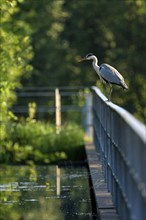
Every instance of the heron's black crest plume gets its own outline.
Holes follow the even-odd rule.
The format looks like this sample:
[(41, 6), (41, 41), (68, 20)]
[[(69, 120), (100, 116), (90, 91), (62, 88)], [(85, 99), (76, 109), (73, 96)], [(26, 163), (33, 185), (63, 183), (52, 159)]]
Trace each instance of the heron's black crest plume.
[(87, 58), (91, 56), (94, 56), (92, 55), (94, 54), (90, 53), (86, 55), (86, 59)]

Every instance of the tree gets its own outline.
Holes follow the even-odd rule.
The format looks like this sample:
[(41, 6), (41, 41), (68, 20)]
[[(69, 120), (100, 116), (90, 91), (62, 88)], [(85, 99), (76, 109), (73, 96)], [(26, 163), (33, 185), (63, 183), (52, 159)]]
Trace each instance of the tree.
[[(25, 1), (21, 6), (21, 10), (17, 14), (16, 19), (20, 17), (31, 26), (32, 44), (34, 52), (34, 57), (31, 63), (34, 69), (32, 76), (29, 80), (23, 80), (23, 85), (40, 86), (71, 86), (78, 85), (89, 86), (98, 84), (100, 88), (103, 88), (96, 74), (92, 69), (90, 63), (78, 64), (77, 61), (79, 57), (91, 52), (97, 55), (99, 59), (99, 63), (106, 62), (112, 65), (119, 70), (124, 77), (126, 82), (129, 86), (129, 89), (126, 93), (118, 89), (118, 94), (113, 92), (113, 102), (121, 105), (127, 109), (133, 114), (143, 120), (145, 116), (144, 112), (146, 95), (144, 86), (146, 65), (145, 62), (145, 51), (146, 47), (145, 40), (145, 19), (146, 21), (145, 1), (139, 0), (120, 1), (112, 0), (111, 1), (105, 0), (92, 1), (88, 0), (77, 1), (71, 0), (62, 0), (56, 1), (52, 0), (33, 1)], [(105, 94), (108, 88), (104, 88)]]
[(32, 45), (34, 53), (34, 58), (31, 63), (34, 68), (32, 78), (28, 80), (23, 80), (23, 85), (48, 86), (57, 86), (59, 83), (58, 77), (63, 74), (65, 66), (63, 66), (63, 60), (66, 55), (65, 50), (66, 45), (63, 45), (59, 36), (62, 31), (63, 31), (64, 27), (64, 20), (67, 16), (66, 12), (62, 10), (63, 5), (64, 1), (63, 0), (57, 1), (51, 0), (47, 1), (45, 0), (39, 1), (35, 1), (25, 1), (21, 6), (21, 11), (17, 14), (16, 18), (20, 17), (30, 24), (32, 32)]
[[(146, 49), (145, 36), (146, 5), (145, 1), (119, 1), (117, 5), (117, 0), (106, 1), (108, 0), (90, 1), (87, 0), (78, 2), (72, 1), (68, 2), (64, 5), (65, 9), (70, 15), (66, 21), (64, 32), (62, 32), (63, 39), (67, 39), (71, 50), (75, 51), (74, 54), (79, 54), (84, 55), (90, 52), (96, 54), (99, 59), (99, 63), (106, 62), (114, 66), (121, 72), (129, 86), (128, 92), (125, 92), (118, 90), (118, 97), (117, 93), (113, 93), (113, 102), (120, 104), (140, 119), (144, 121), (146, 112), (145, 105), (146, 96), (145, 79), (146, 64), (145, 59), (146, 59), (145, 54)], [(81, 68), (80, 76), (79, 78), (84, 85), (90, 85), (95, 79), (93, 71), (91, 71), (91, 64), (89, 64), (89, 68), (83, 64)], [(97, 85), (102, 89), (103, 86), (99, 82), (97, 75)]]
[[(29, 26), (25, 22), (21, 20), (13, 21), (13, 16), (19, 9), (17, 6), (18, 0), (13, 0), (9, 1), (1, 0), (1, 45), (0, 52), (1, 62), (0, 85), (0, 105), (1, 115), (0, 122), (1, 126), (0, 129), (1, 140), (4, 140), (6, 137), (6, 133), (5, 129), (8, 123), (9, 118), (13, 116), (13, 114), (9, 110), (16, 98), (14, 90), (18, 87), (20, 87), (20, 77), (25, 74), (31, 71), (32, 67), (27, 63), (32, 57), (32, 49), (30, 45), (30, 37), (28, 36), (29, 30)], [(20, 2), (23, 0), (19, 1)]]

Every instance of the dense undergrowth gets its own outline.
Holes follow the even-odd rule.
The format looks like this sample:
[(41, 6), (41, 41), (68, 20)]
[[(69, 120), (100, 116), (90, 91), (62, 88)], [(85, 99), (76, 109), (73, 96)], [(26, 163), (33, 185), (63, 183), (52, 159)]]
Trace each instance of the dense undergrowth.
[(2, 150), (0, 158), (1, 163), (22, 164), (26, 164), (32, 161), (38, 164), (46, 164), (55, 163), (64, 160), (70, 160), (75, 161), (82, 160), (84, 157), (83, 134), (83, 132), (81, 128), (75, 124), (70, 124), (63, 126), (59, 134), (57, 134), (54, 126), (48, 123), (37, 121), (33, 121), (26, 122), (25, 120), (21, 122), (14, 122), (9, 125), (8, 134), (9, 139), (5, 141)]
[(7, 134), (6, 138), (2, 141), (1, 145), (0, 161), (1, 163), (16, 164), (28, 164), (31, 162), (38, 164), (49, 164), (56, 163), (60, 161), (68, 160), (75, 161), (83, 160), (85, 157), (84, 151), (83, 130), (76, 124), (66, 124), (60, 128), (60, 132), (56, 132), (56, 127), (48, 122), (39, 121), (35, 119), (36, 107), (35, 103), (30, 103), (28, 111), (29, 117), (27, 118), (22, 118), (12, 117), (14, 120), (10, 120), (6, 127)]

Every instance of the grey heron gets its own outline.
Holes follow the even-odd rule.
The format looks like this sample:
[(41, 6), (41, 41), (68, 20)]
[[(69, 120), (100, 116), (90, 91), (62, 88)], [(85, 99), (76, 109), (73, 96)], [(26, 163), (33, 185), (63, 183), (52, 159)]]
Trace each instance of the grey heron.
[(112, 84), (115, 84), (122, 87), (124, 89), (128, 89), (128, 87), (124, 81), (124, 79), (122, 75), (113, 67), (108, 64), (104, 64), (106, 63), (100, 65), (99, 67), (98, 64), (98, 60), (96, 56), (91, 53), (88, 54), (83, 58), (78, 62), (80, 62), (84, 60), (92, 60), (92, 64), (94, 69), (98, 75), (101, 81), (109, 84), (110, 87), (110, 91), (108, 100), (110, 101), (113, 88), (112, 89)]

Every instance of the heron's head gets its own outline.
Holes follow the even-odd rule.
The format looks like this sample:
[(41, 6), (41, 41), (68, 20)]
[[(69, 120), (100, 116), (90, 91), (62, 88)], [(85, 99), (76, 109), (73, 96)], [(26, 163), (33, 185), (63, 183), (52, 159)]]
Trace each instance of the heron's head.
[(85, 60), (92, 60), (90, 59), (94, 60), (95, 58), (95, 56), (91, 53), (90, 53), (85, 56), (85, 57), (78, 61), (81, 62)]
[(87, 60), (93, 59), (94, 55), (91, 53), (90, 53), (86, 55), (85, 58)]

